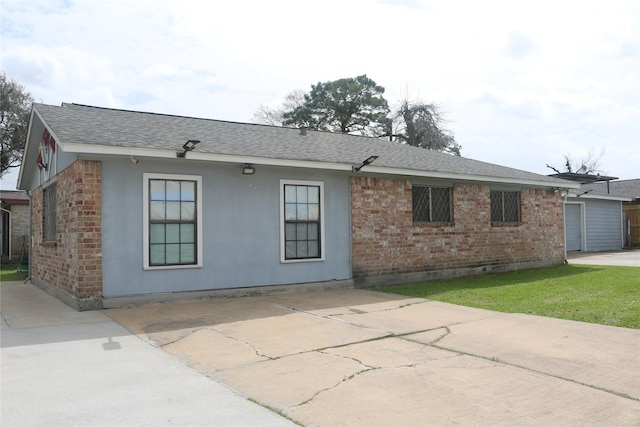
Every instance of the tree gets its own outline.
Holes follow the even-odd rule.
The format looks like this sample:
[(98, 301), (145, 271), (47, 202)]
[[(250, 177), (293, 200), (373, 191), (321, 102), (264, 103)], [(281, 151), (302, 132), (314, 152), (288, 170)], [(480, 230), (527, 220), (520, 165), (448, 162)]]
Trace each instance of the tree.
[(405, 99), (401, 104), (394, 117), (396, 120), (400, 120), (398, 127), (398, 131), (392, 135), (395, 139), (410, 145), (437, 151), (449, 152), (460, 157), (461, 146), (455, 142), (454, 136), (447, 130), (443, 126), (445, 122), (442, 114), (439, 108), (436, 104), (428, 104), (421, 102), (414, 102), (412, 103)]
[(15, 81), (7, 79), (6, 74), (2, 71), (0, 75), (0, 134), (1, 138), (0, 159), (0, 177), (11, 168), (19, 167), (21, 163), (26, 142), (27, 132), (31, 109), (31, 105), (34, 100), (30, 93), (22, 86)]
[(600, 161), (604, 154), (604, 149), (597, 156), (592, 149), (588, 152), (587, 157), (577, 162), (572, 159), (569, 154), (564, 154), (564, 168), (562, 171), (558, 168), (548, 165), (545, 165), (559, 174), (562, 173), (571, 173), (593, 175), (606, 173), (600, 165)]
[(385, 89), (377, 84), (365, 75), (361, 75), (354, 78), (346, 78), (312, 85), (310, 94), (305, 94), (303, 104), (283, 113), (284, 125), (292, 125), (318, 130), (372, 136), (376, 137), (387, 133), (390, 126), (388, 115), (390, 111), (386, 100), (383, 96)]
[(253, 122), (276, 126), (283, 126), (285, 120), (283, 116), (285, 112), (294, 110), (296, 108), (304, 104), (305, 98), (305, 93), (301, 90), (294, 90), (285, 96), (283, 103), (280, 107), (270, 107), (264, 104), (261, 104), (254, 113), (252, 118)]

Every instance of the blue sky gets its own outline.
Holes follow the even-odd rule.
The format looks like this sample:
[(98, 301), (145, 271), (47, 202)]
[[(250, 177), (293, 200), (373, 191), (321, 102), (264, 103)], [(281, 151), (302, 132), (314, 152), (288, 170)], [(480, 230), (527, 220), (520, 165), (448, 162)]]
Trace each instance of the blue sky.
[[(387, 89), (384, 95), (393, 107), (403, 98), (439, 103), (465, 156), (543, 174), (553, 173), (545, 164), (561, 167), (565, 153), (577, 160), (602, 152), (601, 166), (607, 174), (625, 179), (640, 178), (640, 2), (618, 0), (598, 1), (467, 1), (379, 0), (270, 1), (248, 0), (220, 1), (192, 0), (170, 1), (157, 0), (57, 1), (1, 0), (0, 5), (1, 65), (6, 74), (26, 87), (39, 102), (56, 105), (64, 102), (246, 122), (260, 104), (276, 105), (293, 89), (310, 90), (310, 84), (365, 74)], [(16, 173), (2, 179), (2, 189), (14, 189)]]

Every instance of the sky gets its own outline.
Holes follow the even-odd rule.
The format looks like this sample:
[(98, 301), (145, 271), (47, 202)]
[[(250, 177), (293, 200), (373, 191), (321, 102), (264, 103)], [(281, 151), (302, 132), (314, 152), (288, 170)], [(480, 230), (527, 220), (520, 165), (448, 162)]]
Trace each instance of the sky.
[[(576, 162), (597, 155), (604, 174), (625, 179), (640, 178), (640, 3), (636, 0), (506, 0), (311, 0), (179, 0), (0, 0), (0, 66), (7, 76), (24, 86), (38, 102), (55, 105), (67, 102), (104, 107), (244, 122), (249, 122), (260, 104), (275, 107), (293, 90), (310, 91), (312, 84), (365, 74), (387, 90), (384, 95), (393, 109), (403, 99), (439, 104), (465, 157), (543, 174), (554, 173), (546, 164), (562, 169), (566, 154)], [(3, 189), (14, 189), (18, 171), (4, 176), (0, 183)]]

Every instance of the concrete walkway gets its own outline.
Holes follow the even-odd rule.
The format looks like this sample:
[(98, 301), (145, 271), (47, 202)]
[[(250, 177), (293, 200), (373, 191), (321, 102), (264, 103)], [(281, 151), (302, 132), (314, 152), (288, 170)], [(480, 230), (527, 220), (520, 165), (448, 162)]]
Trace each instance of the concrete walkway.
[(177, 426), (291, 426), (295, 424), (252, 402), (218, 382), (191, 369), (172, 356), (135, 336), (100, 312), (77, 312), (35, 287), (17, 282), (3, 282), (0, 288), (2, 325), (0, 341), (0, 398), (1, 408), (0, 423), (3, 427), (16, 426)]
[(221, 381), (257, 401), (276, 409), (305, 426), (353, 426), (492, 425), (544, 426), (569, 425), (594, 426), (640, 426), (640, 330), (627, 329), (518, 314), (507, 314), (360, 290), (342, 290), (153, 305), (104, 312), (127, 328), (210, 378)]

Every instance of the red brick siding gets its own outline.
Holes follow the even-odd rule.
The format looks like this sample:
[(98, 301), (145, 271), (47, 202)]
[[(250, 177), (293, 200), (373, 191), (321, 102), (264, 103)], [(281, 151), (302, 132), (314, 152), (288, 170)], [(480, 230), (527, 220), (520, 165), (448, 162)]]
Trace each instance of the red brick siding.
[(521, 223), (505, 225), (492, 225), (490, 219), (490, 189), (488, 185), (456, 184), (453, 189), (453, 224), (414, 224), (412, 218), (412, 185), (410, 180), (360, 177), (353, 177), (352, 182), (352, 256), (354, 278), (392, 274), (477, 267), (487, 265), (539, 262), (560, 263), (564, 258), (564, 248), (562, 206), (561, 196), (550, 190), (532, 189), (523, 189), (521, 193)]
[(32, 252), (32, 280), (36, 283), (66, 293), (72, 300), (77, 302), (77, 308), (95, 308), (102, 295), (102, 251), (101, 206), (101, 163), (96, 161), (79, 160), (57, 175), (56, 190), (56, 242), (43, 242), (43, 189), (39, 186), (33, 193), (33, 226), (34, 246)]

